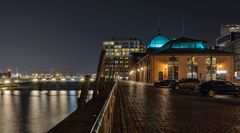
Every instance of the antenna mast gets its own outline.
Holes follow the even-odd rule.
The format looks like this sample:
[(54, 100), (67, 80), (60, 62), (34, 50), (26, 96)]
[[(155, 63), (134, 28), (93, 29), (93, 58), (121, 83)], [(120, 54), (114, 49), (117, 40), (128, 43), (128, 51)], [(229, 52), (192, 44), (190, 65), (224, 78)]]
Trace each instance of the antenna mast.
[(160, 16), (158, 19), (158, 27), (157, 31), (158, 29), (157, 34), (160, 35), (161, 31), (161, 30), (160, 26), (161, 28)]
[(183, 15), (182, 22), (182, 33), (184, 37), (185, 31), (185, 19)]

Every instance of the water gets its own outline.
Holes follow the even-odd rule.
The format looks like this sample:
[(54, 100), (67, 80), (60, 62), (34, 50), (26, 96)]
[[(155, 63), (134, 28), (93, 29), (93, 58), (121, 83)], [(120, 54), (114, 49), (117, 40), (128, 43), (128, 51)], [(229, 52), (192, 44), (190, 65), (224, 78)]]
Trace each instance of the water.
[[(81, 91), (75, 90), (58, 90), (60, 91), (54, 90), (49, 91), (29, 90), (20, 90), (22, 91), (16, 90), (2, 90), (0, 87), (0, 133), (42, 133), (47, 131), (58, 123), (65, 118), (76, 109), (77, 105), (77, 97), (79, 97)], [(91, 98), (93, 92), (89, 91), (88, 99), (92, 99)]]

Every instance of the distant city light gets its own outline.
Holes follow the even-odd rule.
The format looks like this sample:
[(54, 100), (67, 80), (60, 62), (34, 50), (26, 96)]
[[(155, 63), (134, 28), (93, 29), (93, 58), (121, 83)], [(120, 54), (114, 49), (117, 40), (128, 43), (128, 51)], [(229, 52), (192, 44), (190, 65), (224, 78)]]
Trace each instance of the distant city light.
[(44, 78), (42, 79), (40, 80), (42, 81), (48, 81)]
[(14, 83), (19, 83), (21, 81), (17, 79), (18, 80), (14, 80)]
[(72, 81), (76, 81), (76, 79), (74, 78), (69, 79)]
[(39, 79), (35, 78), (31, 80), (34, 82), (38, 82), (38, 80)]
[(10, 84), (12, 82), (8, 79), (6, 79), (5, 81), (4, 79), (4, 84)]
[(65, 78), (61, 78), (60, 80), (61, 82), (65, 82), (67, 80)]
[(80, 81), (83, 82), (84, 80), (84, 78), (81, 78)]
[(56, 78), (52, 78), (51, 81), (55, 82), (56, 80)]

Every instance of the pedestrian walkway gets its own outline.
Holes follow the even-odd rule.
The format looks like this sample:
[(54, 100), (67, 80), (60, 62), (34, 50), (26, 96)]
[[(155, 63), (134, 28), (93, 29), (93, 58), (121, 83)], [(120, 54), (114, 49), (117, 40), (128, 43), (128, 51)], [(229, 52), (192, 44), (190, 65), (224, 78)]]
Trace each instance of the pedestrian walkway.
[(234, 98), (224, 99), (204, 97), (200, 95), (195, 95), (180, 93), (175, 92), (170, 89), (164, 88), (154, 88), (149, 85), (140, 83), (132, 82), (119, 82), (118, 89), (118, 93), (117, 102), (115, 110), (114, 123), (113, 133), (144, 133), (179, 132), (188, 133), (192, 132), (197, 133), (211, 133), (216, 132), (220, 133), (233, 132), (240, 132), (240, 120), (238, 116), (240, 115), (240, 98)]

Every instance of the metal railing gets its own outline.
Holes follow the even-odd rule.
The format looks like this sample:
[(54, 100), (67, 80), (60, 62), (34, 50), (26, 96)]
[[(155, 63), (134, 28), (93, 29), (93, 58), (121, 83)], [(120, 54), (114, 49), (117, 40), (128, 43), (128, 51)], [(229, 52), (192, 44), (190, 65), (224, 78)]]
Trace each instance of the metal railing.
[(116, 100), (117, 90), (117, 86), (118, 82), (116, 82), (113, 87), (106, 101), (103, 106), (103, 107), (100, 112), (90, 132), (91, 133), (111, 133), (113, 122), (113, 114)]

